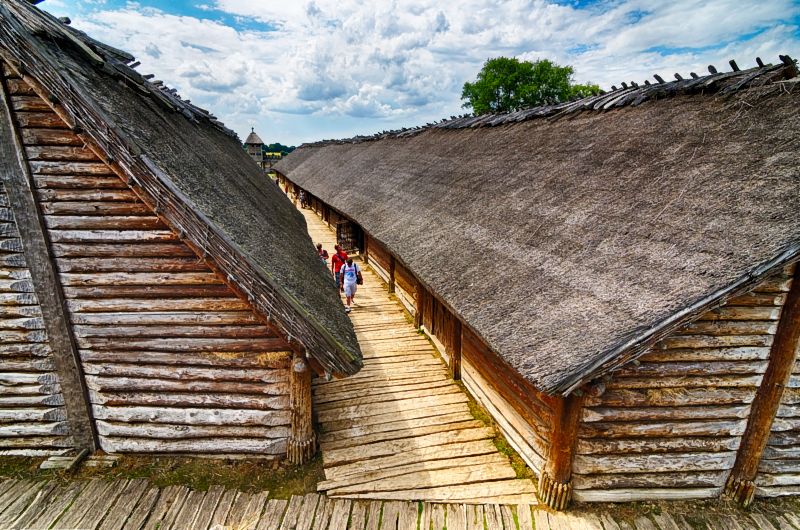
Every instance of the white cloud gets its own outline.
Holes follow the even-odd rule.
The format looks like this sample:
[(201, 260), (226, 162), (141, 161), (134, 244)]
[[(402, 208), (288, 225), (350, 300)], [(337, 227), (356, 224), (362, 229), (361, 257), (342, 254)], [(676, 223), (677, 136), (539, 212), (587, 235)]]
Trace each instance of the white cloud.
[(163, 10), (132, 3), (116, 10), (100, 4), (87, 9), (70, 0), (50, 0), (43, 6), (60, 15), (70, 15), (75, 26), (104, 41), (133, 53), (143, 64), (138, 70), (155, 75), (196, 103), (205, 106), (233, 128), (244, 133), (254, 124), (265, 139), (290, 143), (419, 124), (462, 112), (460, 94), (463, 83), (474, 78), (486, 58), (502, 55), (531, 59), (546, 58), (574, 66), (578, 82), (593, 81), (606, 87), (625, 81), (640, 81), (656, 73), (671, 78), (673, 73), (705, 72), (709, 62), (723, 68), (731, 57), (746, 67), (759, 55), (766, 61), (777, 61), (777, 54), (800, 52), (799, 5), (791, 0), (750, 1), (740, 0), (604, 0), (585, 8), (539, 0), (467, 0), (446, 3), (434, 0), (390, 0), (365, 3), (360, 0), (310, 0), (291, 2), (236, 0), (209, 0), (195, 6), (203, 18), (175, 15), (167, 2)]

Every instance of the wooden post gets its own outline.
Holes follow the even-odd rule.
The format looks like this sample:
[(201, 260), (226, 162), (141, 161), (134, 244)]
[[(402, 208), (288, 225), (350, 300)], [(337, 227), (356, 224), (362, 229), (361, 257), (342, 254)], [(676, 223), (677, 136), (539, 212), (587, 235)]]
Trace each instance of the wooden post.
[(290, 397), (291, 419), (291, 433), (288, 441), (287, 458), (292, 464), (299, 465), (308, 462), (314, 455), (316, 451), (316, 437), (313, 426), (312, 411), (311, 374), (307, 361), (303, 355), (295, 354), (292, 359), (290, 373)]
[(422, 325), (422, 317), (424, 302), (425, 292), (424, 288), (418, 281), (416, 285), (415, 296), (415, 303), (414, 326), (418, 331)]
[(553, 432), (551, 437), (549, 454), (543, 470), (539, 480), (538, 494), (540, 501), (555, 510), (564, 510), (571, 500), (573, 489), (571, 479), (572, 464), (577, 442), (577, 433), (585, 398), (583, 391), (579, 389), (568, 396), (559, 398), (554, 405)]
[(800, 339), (800, 265), (794, 273), (791, 287), (786, 299), (770, 353), (769, 363), (751, 407), (747, 426), (741, 442), (735, 463), (726, 485), (726, 493), (746, 507), (752, 502), (755, 492), (755, 479), (761, 459), (769, 437), (774, 419), (781, 402), (785, 388), (790, 378), (796, 361)]
[(94, 452), (98, 445), (81, 364), (70, 328), (64, 295), (50, 250), (44, 221), (33, 193), (33, 185), (28, 165), (24, 157), (24, 148), (14, 123), (4, 77), (0, 86), (2, 93), (0, 100), (0, 174), (0, 178), (4, 183), (9, 197), (34, 287), (41, 308), (44, 324), (53, 354), (55, 366), (64, 399), (68, 425), (77, 449), (83, 449)]
[(365, 264), (368, 264), (369, 241), (369, 236), (365, 233), (364, 235), (364, 239), (363, 246), (364, 244), (363, 253), (363, 260)]
[(396, 261), (394, 255), (390, 254), (389, 259), (389, 274), (388, 291), (390, 294), (395, 293), (395, 277)]
[(461, 378), (462, 337), (462, 325), (461, 321), (454, 317), (453, 335), (452, 340), (452, 349), (449, 355), (450, 359), (450, 369), (453, 380), (460, 380)]

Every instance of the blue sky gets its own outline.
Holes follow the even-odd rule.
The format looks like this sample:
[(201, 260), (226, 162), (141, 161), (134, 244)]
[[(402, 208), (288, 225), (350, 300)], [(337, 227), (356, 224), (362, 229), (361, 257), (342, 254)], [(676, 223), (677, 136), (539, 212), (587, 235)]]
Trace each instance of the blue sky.
[(577, 82), (595, 82), (606, 88), (624, 81), (642, 81), (657, 73), (669, 79), (675, 74), (706, 73), (709, 63), (723, 69), (732, 58), (743, 68), (754, 65), (756, 55), (766, 62), (777, 62), (779, 54), (800, 55), (800, 0), (532, 0), (443, 2), (439, 0), (289, 0), (191, 0), (130, 2), (122, 0), (47, 0), (38, 6), (59, 16), (70, 16), (74, 25), (98, 39), (133, 53), (141, 63), (139, 72), (152, 73), (192, 102), (210, 110), (243, 138), (252, 125), (265, 141), (294, 144), (326, 138), (338, 138), (421, 124), (464, 112), (460, 95), (464, 81), (473, 80), (486, 58), (504, 55), (530, 60), (546, 58), (574, 66)]

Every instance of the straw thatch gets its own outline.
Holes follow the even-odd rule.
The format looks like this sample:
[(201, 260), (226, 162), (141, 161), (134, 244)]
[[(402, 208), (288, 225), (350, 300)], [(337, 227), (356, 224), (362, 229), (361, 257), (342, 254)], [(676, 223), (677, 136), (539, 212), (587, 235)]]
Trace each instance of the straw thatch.
[[(43, 95), (69, 117), (76, 130), (88, 135), (99, 145), (118, 150), (118, 165), (130, 169), (132, 182), (137, 185), (136, 172), (146, 170), (181, 198), (181, 218), (200, 217), (206, 235), (192, 242), (200, 248), (213, 237), (234, 249), (234, 265), (245, 264), (256, 272), (250, 277), (228, 276), (257, 305), (282, 308), (266, 315), (290, 341), (297, 341), (330, 372), (353, 373), (361, 367), (361, 355), (351, 323), (345, 315), (330, 276), (320, 262), (307, 233), (304, 219), (242, 148), (238, 138), (206, 111), (198, 108), (149, 76), (142, 76), (129, 66), (135, 59), (128, 54), (96, 41), (25, 2), (12, 0), (0, 4), (0, 57), (26, 78), (49, 93)], [(257, 294), (263, 285), (270, 297)], [(222, 262), (221, 256), (208, 255), (210, 259)]]
[(254, 129), (251, 129), (251, 131), (244, 142), (245, 145), (263, 145), (264, 143), (257, 133), (254, 132)]
[(517, 371), (544, 392), (566, 392), (612, 368), (679, 324), (764, 273), (767, 268), (796, 257), (800, 246), (800, 91), (795, 80), (782, 81), (797, 74), (794, 62), (785, 57), (778, 66), (630, 88), (572, 103), (498, 116), (460, 118), (414, 130), (301, 146), (275, 168), (294, 182), (348, 216), (385, 245)]

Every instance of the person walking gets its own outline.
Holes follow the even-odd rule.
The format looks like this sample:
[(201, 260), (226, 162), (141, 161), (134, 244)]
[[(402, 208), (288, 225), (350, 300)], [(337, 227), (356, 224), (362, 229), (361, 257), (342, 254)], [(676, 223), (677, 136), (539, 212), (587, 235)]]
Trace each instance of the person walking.
[(331, 269), (333, 273), (335, 280), (337, 289), (342, 289), (342, 284), (341, 280), (340, 273), (341, 268), (345, 265), (348, 258), (347, 253), (343, 250), (341, 246), (337, 244), (334, 248), (335, 248), (336, 252), (331, 259)]
[(341, 267), (342, 285), (342, 289), (346, 298), (346, 313), (351, 313), (351, 304), (356, 293), (357, 285), (363, 282), (360, 269), (357, 264), (353, 264), (353, 259), (348, 257), (347, 262)]
[(320, 259), (324, 266), (327, 268), (327, 261), (329, 257), (327, 250), (323, 249), (322, 244), (323, 243), (318, 243), (316, 246), (317, 252)]

